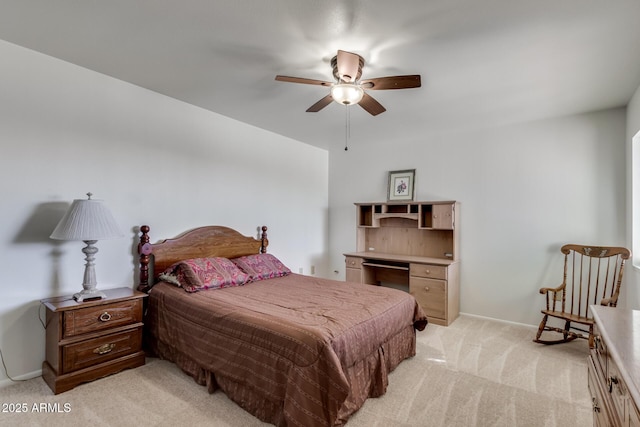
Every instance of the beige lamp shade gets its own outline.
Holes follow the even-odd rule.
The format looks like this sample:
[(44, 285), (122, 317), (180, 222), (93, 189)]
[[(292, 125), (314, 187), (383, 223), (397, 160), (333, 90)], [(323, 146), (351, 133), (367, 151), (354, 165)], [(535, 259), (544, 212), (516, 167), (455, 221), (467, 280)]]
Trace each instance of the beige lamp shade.
[(124, 236), (113, 216), (102, 200), (90, 199), (76, 199), (65, 214), (52, 233), (50, 238), (60, 240), (78, 240), (82, 241), (111, 239)]

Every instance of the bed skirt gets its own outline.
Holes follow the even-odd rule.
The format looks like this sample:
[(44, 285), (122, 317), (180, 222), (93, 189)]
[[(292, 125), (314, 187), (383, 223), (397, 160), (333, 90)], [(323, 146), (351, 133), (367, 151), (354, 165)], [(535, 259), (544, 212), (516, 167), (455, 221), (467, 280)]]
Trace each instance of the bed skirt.
[[(187, 355), (165, 343), (154, 340), (149, 340), (150, 351), (157, 357), (171, 361), (192, 377), (199, 385), (206, 386), (210, 394), (220, 388), (232, 401), (262, 421), (281, 427), (295, 426), (308, 427), (296, 421), (295, 412), (300, 409), (295, 407), (296, 399), (289, 399), (285, 397), (284, 401), (279, 401), (259, 390), (254, 389), (242, 382), (211, 371), (206, 367), (201, 366)], [(388, 374), (392, 371), (404, 360), (416, 354), (416, 333), (414, 327), (410, 326), (402, 330), (382, 344), (376, 351), (343, 370), (350, 386), (349, 394), (344, 401), (333, 424), (326, 422), (317, 424), (330, 427), (344, 425), (352, 414), (362, 406), (367, 398), (382, 396), (386, 391), (388, 384)], [(295, 394), (295, 384), (291, 384), (286, 388)], [(295, 376), (289, 376), (288, 382), (295, 382)]]

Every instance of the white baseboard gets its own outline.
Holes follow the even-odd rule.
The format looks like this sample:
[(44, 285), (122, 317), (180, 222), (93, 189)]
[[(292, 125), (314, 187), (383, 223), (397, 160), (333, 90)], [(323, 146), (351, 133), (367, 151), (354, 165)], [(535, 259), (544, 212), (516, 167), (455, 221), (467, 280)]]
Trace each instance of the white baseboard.
[(492, 321), (518, 326), (524, 327), (532, 329), (537, 330), (538, 326), (537, 325), (533, 325), (516, 322), (495, 318), (467, 313), (462, 313), (461, 311), (460, 315), (465, 315), (463, 316), (469, 317)]
[[(14, 377), (13, 376), (13, 380), (18, 381), (20, 381), (32, 379), (38, 377), (42, 375), (42, 370), (38, 370), (32, 372), (21, 375)], [(6, 378), (8, 379), (0, 380), (0, 389), (7, 387), (16, 383), (10, 379)]]

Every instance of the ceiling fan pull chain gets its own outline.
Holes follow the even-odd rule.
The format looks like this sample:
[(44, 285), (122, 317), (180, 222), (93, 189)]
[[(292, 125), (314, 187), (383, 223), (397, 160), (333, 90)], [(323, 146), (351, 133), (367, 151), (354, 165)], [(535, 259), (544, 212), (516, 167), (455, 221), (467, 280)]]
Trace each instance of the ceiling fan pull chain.
[(345, 151), (348, 151), (348, 141), (350, 137), (350, 114), (349, 105), (345, 105)]

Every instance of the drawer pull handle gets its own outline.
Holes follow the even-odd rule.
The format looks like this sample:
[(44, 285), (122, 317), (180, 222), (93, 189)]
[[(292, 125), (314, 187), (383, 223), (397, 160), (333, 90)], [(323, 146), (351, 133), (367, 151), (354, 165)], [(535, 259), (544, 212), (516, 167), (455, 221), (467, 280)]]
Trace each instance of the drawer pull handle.
[(115, 348), (115, 344), (111, 343), (107, 344), (105, 344), (93, 350), (93, 353), (101, 355), (106, 354), (110, 352)]
[(99, 320), (103, 322), (107, 322), (107, 321), (111, 320), (111, 316), (108, 312), (104, 312), (99, 316)]
[(430, 290), (430, 288), (425, 286), (424, 289), (425, 292), (429, 292)]
[(428, 274), (430, 274), (431, 273), (429, 269), (425, 269), (425, 273)]
[(613, 389), (613, 385), (616, 384), (616, 385), (618, 384), (618, 380), (616, 376), (610, 376), (608, 380), (609, 389), (609, 393), (612, 393)]
[(600, 407), (598, 405), (595, 397), (592, 397), (592, 407), (594, 412), (599, 413), (600, 411)]

